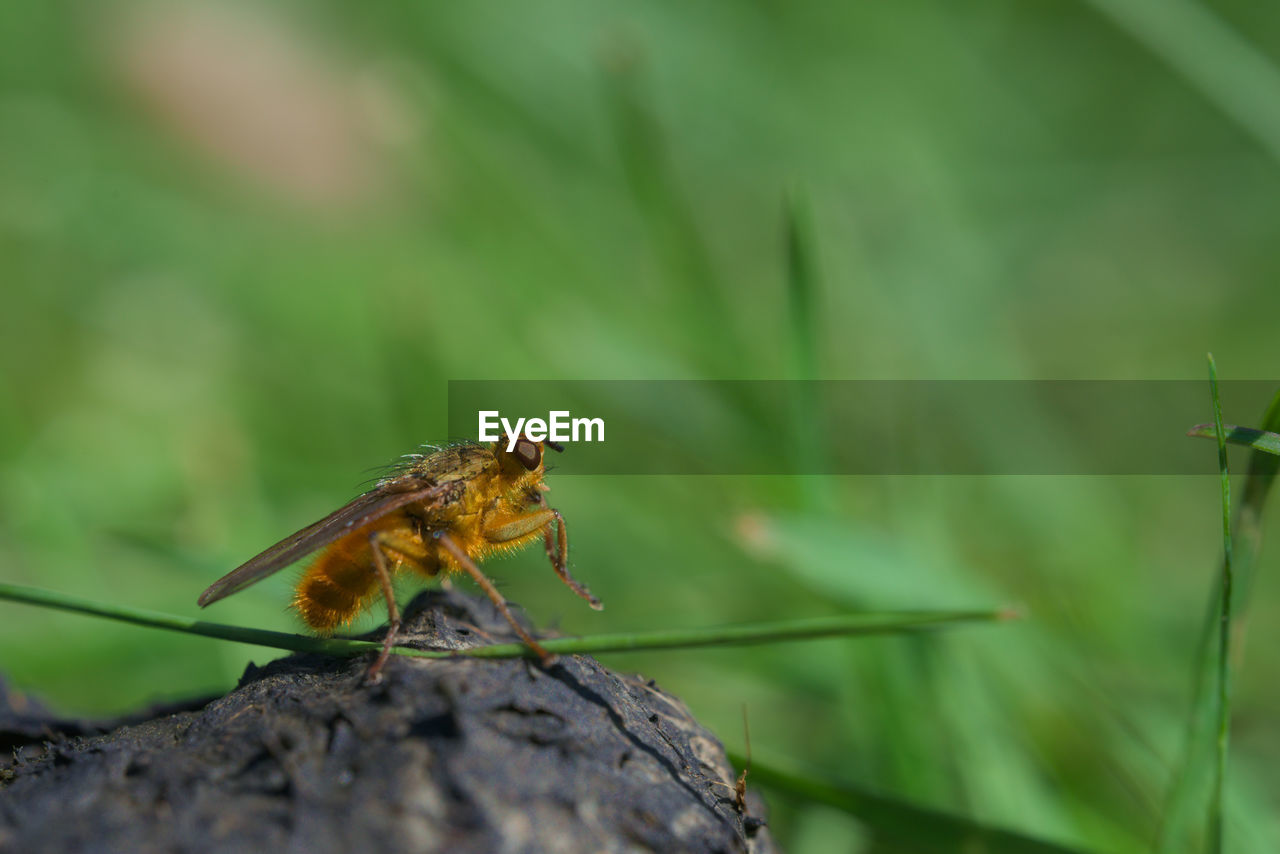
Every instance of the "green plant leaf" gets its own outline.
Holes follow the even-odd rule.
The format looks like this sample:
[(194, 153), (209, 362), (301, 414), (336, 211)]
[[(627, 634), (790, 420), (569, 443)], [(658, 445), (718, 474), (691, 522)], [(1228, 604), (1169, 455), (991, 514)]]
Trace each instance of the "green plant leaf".
[[(1280, 455), (1280, 433), (1233, 425), (1224, 425), (1225, 434), (1224, 439), (1226, 443), (1240, 445), (1271, 454)], [(1191, 437), (1215, 439), (1217, 434), (1214, 424), (1201, 424), (1195, 426), (1188, 431), (1187, 435)]]

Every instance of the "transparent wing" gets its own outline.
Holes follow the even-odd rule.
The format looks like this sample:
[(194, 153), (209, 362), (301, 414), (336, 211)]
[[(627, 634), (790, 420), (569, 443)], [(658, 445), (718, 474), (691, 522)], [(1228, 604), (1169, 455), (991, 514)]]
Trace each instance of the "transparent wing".
[(203, 607), (239, 591), (276, 572), (312, 552), (375, 520), (407, 505), (436, 499), (448, 490), (449, 484), (435, 484), (413, 488), (401, 482), (393, 481), (360, 496), (324, 518), (277, 543), (212, 584), (198, 599), (198, 604)]

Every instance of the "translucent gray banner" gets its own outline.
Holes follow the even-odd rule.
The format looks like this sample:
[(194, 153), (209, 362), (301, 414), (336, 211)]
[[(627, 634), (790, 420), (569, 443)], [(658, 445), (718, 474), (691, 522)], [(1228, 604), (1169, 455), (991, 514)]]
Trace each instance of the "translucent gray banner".
[[(1185, 436), (1192, 425), (1213, 421), (1208, 381), (483, 381), (450, 381), (448, 393), (448, 421), (451, 438), (479, 439), (481, 412), (497, 434), (502, 417), (529, 430), (531, 420), (554, 421), (566, 450), (552, 460), (560, 474), (659, 475), (1173, 475), (1217, 473), (1214, 443)], [(1279, 384), (1273, 381), (1220, 382), (1226, 421), (1256, 427)]]

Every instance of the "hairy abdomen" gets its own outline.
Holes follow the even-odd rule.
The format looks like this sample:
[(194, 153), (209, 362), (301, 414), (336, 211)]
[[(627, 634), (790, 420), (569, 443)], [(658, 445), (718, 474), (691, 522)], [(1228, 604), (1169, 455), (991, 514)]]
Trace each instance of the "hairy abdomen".
[(363, 610), (378, 593), (378, 579), (368, 538), (368, 532), (360, 530), (332, 544), (307, 568), (298, 583), (293, 602), (293, 607), (311, 630), (321, 634), (326, 634), (341, 626), (348, 624)]

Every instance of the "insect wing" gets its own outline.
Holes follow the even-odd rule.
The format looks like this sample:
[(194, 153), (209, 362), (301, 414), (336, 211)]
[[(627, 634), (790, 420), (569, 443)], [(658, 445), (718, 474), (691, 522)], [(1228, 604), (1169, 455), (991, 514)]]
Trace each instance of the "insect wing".
[(407, 490), (393, 482), (365, 493), (331, 514), (274, 545), (215, 582), (201, 594), (197, 603), (203, 607), (239, 591), (291, 564), (302, 557), (383, 516), (408, 505), (437, 498), (448, 490), (448, 483)]

